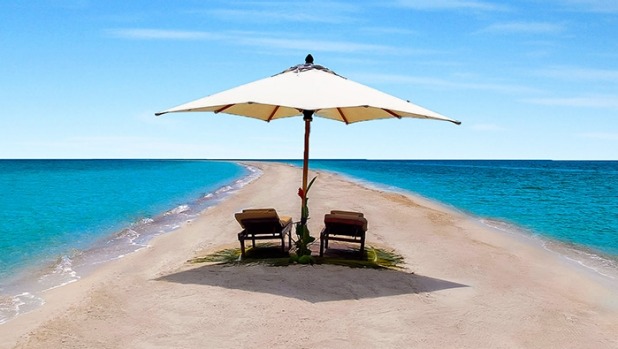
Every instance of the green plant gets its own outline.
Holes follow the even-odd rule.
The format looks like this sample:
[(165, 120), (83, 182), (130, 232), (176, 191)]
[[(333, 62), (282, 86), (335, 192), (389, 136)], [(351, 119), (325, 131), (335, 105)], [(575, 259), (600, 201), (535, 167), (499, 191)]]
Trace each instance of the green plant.
[(315, 257), (308, 255), (299, 257), (292, 253), (289, 257), (281, 252), (280, 246), (269, 243), (259, 244), (259, 248), (248, 250), (246, 258), (240, 260), (240, 248), (231, 248), (217, 251), (202, 257), (197, 257), (187, 261), (194, 264), (211, 263), (222, 265), (245, 265), (260, 264), (272, 266), (286, 266), (296, 263), (303, 264), (312, 263), (318, 265), (331, 265), (346, 266), (352, 268), (366, 268), (379, 269), (402, 270), (404, 262), (403, 257), (393, 251), (375, 247), (367, 246), (367, 259), (360, 260), (356, 258), (357, 250), (341, 251), (337, 255), (329, 257)]
[(297, 237), (295, 241), (296, 251), (295, 261), (302, 264), (308, 264), (313, 262), (311, 255), (311, 251), (308, 246), (315, 241), (315, 238), (311, 236), (307, 224), (309, 217), (308, 199), (307, 195), (310, 189), (317, 177), (314, 177), (310, 182), (305, 193), (301, 187), (298, 191), (298, 194), (302, 201), (301, 210), (301, 220), (296, 225), (296, 233)]

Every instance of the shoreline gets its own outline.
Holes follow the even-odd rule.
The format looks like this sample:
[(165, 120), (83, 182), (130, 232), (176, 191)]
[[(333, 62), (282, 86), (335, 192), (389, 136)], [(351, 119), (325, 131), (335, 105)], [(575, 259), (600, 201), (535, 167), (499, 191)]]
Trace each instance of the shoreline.
[(43, 296), (47, 291), (62, 287), (75, 282), (96, 272), (100, 266), (118, 259), (122, 259), (127, 255), (148, 247), (151, 240), (159, 235), (169, 233), (180, 228), (184, 225), (199, 217), (203, 211), (215, 205), (260, 176), (260, 170), (254, 167), (235, 162), (239, 166), (245, 168), (246, 174), (220, 187), (213, 191), (155, 215), (150, 218), (144, 218), (124, 226), (108, 235), (102, 235), (84, 248), (68, 247), (66, 252), (53, 258), (47, 257), (42, 260), (34, 261), (16, 271), (0, 283), (2, 294), (0, 294), (0, 326), (14, 318), (45, 304)]
[[(252, 163), (263, 170), (263, 175), (177, 230), (155, 237), (149, 247), (108, 263), (80, 281), (47, 292), (45, 305), (0, 326), (0, 347), (126, 347), (153, 346), (202, 347), (206, 345), (225, 348), (251, 345), (285, 347), (297, 342), (294, 332), (310, 347), (331, 347), (337, 345), (352, 347), (398, 346), (517, 347), (576, 347), (577, 343), (609, 348), (618, 344), (618, 296), (615, 290), (561, 263), (557, 256), (503, 234), (497, 234), (465, 215), (428, 204), (415, 196), (372, 189), (323, 171), (309, 195), (311, 213), (310, 228), (314, 236), (319, 235), (322, 215), (331, 208), (363, 211), (369, 219), (368, 243), (393, 248), (405, 258), (405, 270), (396, 272), (360, 270), (328, 266), (295, 266), (276, 268), (262, 266), (232, 267), (187, 264), (187, 260), (229, 246), (236, 246), (237, 223), (233, 220), (233, 213), (247, 207), (275, 207), (280, 214), (298, 218), (297, 195), (300, 170), (284, 164)], [(264, 328), (247, 324), (270, 324)]]
[[(564, 259), (566, 263), (570, 263), (574, 268), (589, 272), (595, 277), (599, 277), (605, 282), (618, 288), (618, 255), (612, 255), (586, 246), (573, 243), (564, 242), (520, 226), (515, 223), (511, 223), (501, 219), (480, 216), (447, 203), (402, 188), (380, 183), (373, 182), (334, 171), (320, 169), (315, 171), (339, 176), (344, 180), (349, 181), (376, 191), (405, 195), (411, 197), (425, 206), (452, 213), (466, 216), (498, 234), (505, 234), (521, 241), (543, 249)], [(283, 163), (283, 164), (298, 168), (298, 165)]]

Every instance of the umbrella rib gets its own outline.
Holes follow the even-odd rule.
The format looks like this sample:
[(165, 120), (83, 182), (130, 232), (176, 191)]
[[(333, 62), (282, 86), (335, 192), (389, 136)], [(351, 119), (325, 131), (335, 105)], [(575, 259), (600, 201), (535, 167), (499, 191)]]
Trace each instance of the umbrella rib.
[(403, 118), (399, 115), (390, 110), (386, 109), (382, 109), (386, 112), (394, 117), (399, 118), (397, 119), (401, 119)]
[(345, 125), (349, 124), (349, 122), (345, 116), (341, 108), (337, 107), (339, 108), (336, 108), (339, 113), (339, 114), (344, 122), (347, 124)]
[(235, 104), (231, 104), (227, 105), (219, 109), (214, 111), (214, 113), (219, 113), (224, 111), (229, 108), (233, 106)]
[(269, 116), (267, 120), (265, 121), (270, 122), (278, 110), (279, 108), (279, 106), (277, 105)]

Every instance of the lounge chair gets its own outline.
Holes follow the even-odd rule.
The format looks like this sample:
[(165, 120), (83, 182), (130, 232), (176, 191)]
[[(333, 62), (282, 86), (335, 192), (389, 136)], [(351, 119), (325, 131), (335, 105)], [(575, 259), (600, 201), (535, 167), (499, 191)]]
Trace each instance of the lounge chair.
[(277, 239), (281, 241), (282, 252), (285, 252), (285, 236), (288, 235), (288, 246), (291, 246), (291, 235), (292, 221), (291, 217), (283, 216), (279, 216), (274, 208), (267, 208), (263, 209), (246, 209), (239, 213), (235, 213), (235, 217), (243, 229), (238, 235), (241, 247), (241, 257), (245, 258), (245, 240), (251, 240), (254, 248), (256, 240), (268, 240)]
[(367, 220), (364, 218), (363, 213), (357, 212), (333, 210), (330, 214), (326, 214), (324, 220), (325, 226), (320, 235), (320, 256), (323, 256), (324, 249), (328, 247), (329, 240), (349, 242), (360, 244), (360, 258), (362, 259), (364, 255), (365, 238), (367, 227)]

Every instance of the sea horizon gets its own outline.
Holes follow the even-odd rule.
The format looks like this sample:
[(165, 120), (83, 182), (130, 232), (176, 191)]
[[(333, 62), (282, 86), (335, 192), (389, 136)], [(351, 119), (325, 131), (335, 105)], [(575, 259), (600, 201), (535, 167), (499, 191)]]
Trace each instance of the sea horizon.
[[(55, 160), (64, 161), (104, 161), (108, 160), (112, 161), (123, 160), (156, 161), (229, 161), (233, 162), (240, 161), (302, 161), (302, 158), (208, 158), (189, 158), (175, 157), (167, 158), (163, 157), (159, 158), (153, 157), (140, 157), (122, 158), (118, 157), (84, 158), (45, 158), (34, 157), (30, 158), (0, 158), (0, 161), (51, 161)], [(375, 161), (538, 161), (561, 162), (618, 162), (618, 159), (562, 159), (540, 158), (371, 158), (359, 157), (357, 158), (312, 158), (308, 161), (341, 161), (352, 160)]]

